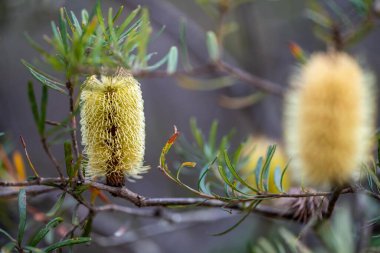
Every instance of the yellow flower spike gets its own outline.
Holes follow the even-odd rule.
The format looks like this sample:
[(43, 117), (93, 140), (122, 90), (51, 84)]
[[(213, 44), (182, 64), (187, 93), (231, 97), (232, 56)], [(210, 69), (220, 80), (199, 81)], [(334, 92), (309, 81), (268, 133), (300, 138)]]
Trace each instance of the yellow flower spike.
[(313, 186), (325, 187), (344, 184), (355, 178), (362, 163), (369, 159), (372, 135), (374, 131), (374, 123), (375, 109), (373, 85), (369, 74), (366, 74), (356, 61), (346, 53), (334, 52), (327, 53), (316, 53), (312, 55), (307, 63), (301, 67), (291, 80), (292, 89), (288, 93), (285, 100), (284, 123), (285, 136), (288, 155), (291, 160), (291, 168), (295, 170), (291, 174), (298, 181)]
[(125, 183), (125, 177), (132, 178), (139, 178), (141, 173), (147, 172), (148, 167), (143, 166), (143, 160), (145, 148), (145, 122), (143, 108), (143, 102), (140, 85), (131, 75), (121, 68), (112, 76), (101, 76), (100, 80), (95, 76), (90, 77), (83, 83), (83, 90), (81, 94), (81, 122), (82, 142), (84, 146), (84, 152), (87, 156), (88, 162), (86, 170), (86, 177), (92, 178), (97, 177), (106, 177), (107, 184), (113, 186), (123, 186)]
[[(249, 175), (247, 178), (247, 183), (254, 188), (257, 189), (259, 188), (256, 183), (256, 175), (254, 170), (260, 157), (264, 157), (262, 158), (265, 159), (269, 145), (276, 145), (276, 150), (272, 158), (271, 163), (269, 169), (269, 174), (268, 191), (271, 193), (279, 193), (278, 187), (276, 187), (274, 176), (277, 167), (281, 169), (281, 173), (285, 168), (288, 162), (280, 145), (274, 141), (263, 137), (250, 137), (247, 142), (244, 148), (243, 153), (243, 157), (247, 157), (247, 160), (241, 170), (242, 175)], [(289, 170), (284, 175), (282, 183), (283, 191), (287, 191), (290, 187)]]

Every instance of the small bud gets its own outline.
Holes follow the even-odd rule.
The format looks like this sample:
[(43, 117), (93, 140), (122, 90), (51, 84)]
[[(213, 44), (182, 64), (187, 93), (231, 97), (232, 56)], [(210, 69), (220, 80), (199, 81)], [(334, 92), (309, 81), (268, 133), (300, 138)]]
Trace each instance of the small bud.
[(81, 120), (82, 142), (84, 146), (84, 152), (87, 156), (88, 162), (86, 170), (86, 177), (106, 177), (107, 184), (113, 186), (123, 186), (125, 183), (125, 177), (138, 178), (141, 173), (145, 172), (148, 168), (143, 166), (143, 161), (145, 146), (145, 122), (143, 108), (143, 102), (140, 85), (131, 75), (120, 68), (114, 76), (101, 76), (100, 80), (93, 76), (89, 77), (83, 84), (84, 87), (81, 96)]

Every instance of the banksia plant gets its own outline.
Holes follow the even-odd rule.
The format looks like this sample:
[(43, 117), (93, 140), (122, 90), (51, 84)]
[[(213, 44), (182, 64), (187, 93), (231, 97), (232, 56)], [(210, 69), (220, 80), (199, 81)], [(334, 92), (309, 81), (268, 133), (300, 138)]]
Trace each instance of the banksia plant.
[(125, 183), (125, 177), (132, 178), (138, 178), (140, 174), (146, 171), (147, 167), (143, 167), (143, 159), (145, 147), (145, 124), (143, 108), (143, 102), (140, 85), (133, 77), (133, 76), (120, 68), (114, 76), (103, 76), (99, 79), (95, 76), (91, 76), (84, 82), (83, 89), (81, 96), (81, 120), (82, 142), (84, 146), (84, 152), (87, 156), (88, 162), (86, 172), (86, 177), (105, 177), (107, 185), (116, 186), (123, 186)]
[[(273, 156), (269, 167), (268, 186), (268, 191), (271, 193), (278, 193), (279, 191), (275, 184), (275, 180), (274, 175), (277, 168), (281, 170), (281, 174), (287, 166), (287, 158), (280, 145), (274, 141), (263, 137), (250, 137), (247, 142), (243, 151), (243, 156), (248, 158), (246, 162), (242, 168), (241, 171), (243, 175), (248, 175), (247, 180), (248, 184), (257, 189), (259, 188), (257, 184), (255, 169), (261, 156), (264, 160), (265, 159), (267, 151), (269, 145), (277, 145), (276, 150)], [(288, 174), (290, 173), (285, 173), (282, 182), (283, 190), (287, 191), (290, 186), (290, 180)]]
[(287, 94), (285, 106), (284, 126), (287, 149), (291, 163), (290, 167), (294, 170), (292, 174), (298, 181), (302, 180), (305, 184), (324, 186), (341, 185), (348, 182), (354, 178), (363, 162), (368, 161), (371, 145), (371, 140), (374, 129), (374, 102), (371, 78), (363, 70), (356, 61), (346, 53), (335, 52), (316, 53), (311, 56), (307, 63), (296, 72), (291, 80), (291, 89)]

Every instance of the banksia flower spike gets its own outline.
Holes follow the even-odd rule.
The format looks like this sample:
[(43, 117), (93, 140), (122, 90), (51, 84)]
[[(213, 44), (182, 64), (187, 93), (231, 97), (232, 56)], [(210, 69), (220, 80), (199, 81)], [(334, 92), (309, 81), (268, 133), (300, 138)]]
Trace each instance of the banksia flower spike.
[(125, 177), (132, 178), (138, 178), (140, 174), (146, 171), (148, 168), (143, 166), (143, 161), (145, 146), (145, 122), (143, 110), (143, 102), (140, 85), (133, 77), (133, 76), (120, 68), (114, 76), (101, 76), (100, 80), (95, 76), (89, 77), (84, 83), (81, 98), (81, 122), (82, 142), (84, 146), (84, 152), (87, 156), (88, 162), (86, 170), (86, 177), (106, 177), (107, 184), (113, 186), (123, 186), (125, 183)]
[[(243, 157), (247, 157), (247, 161), (242, 168), (241, 171), (244, 176), (248, 175), (247, 180), (248, 184), (254, 188), (258, 190), (258, 186), (256, 182), (256, 176), (255, 169), (258, 162), (261, 157), (265, 159), (268, 147), (268, 146), (272, 145), (276, 145), (276, 150), (273, 157), (272, 157), (269, 169), (268, 186), (268, 191), (271, 193), (278, 193), (279, 191), (276, 186), (274, 177), (276, 168), (282, 169), (281, 173), (286, 167), (288, 162), (286, 157), (280, 145), (274, 141), (263, 137), (250, 137), (247, 141), (245, 146), (243, 150)], [(282, 182), (283, 190), (286, 191), (290, 188), (290, 180), (287, 172), (286, 171)]]
[(287, 149), (291, 161), (290, 166), (294, 171), (290, 174), (298, 180), (313, 186), (337, 186), (348, 182), (357, 176), (361, 165), (369, 159), (372, 135), (374, 131), (374, 110), (373, 85), (369, 74), (366, 74), (356, 61), (346, 53), (335, 52), (316, 53), (311, 56), (308, 62), (299, 69), (291, 80), (291, 89), (287, 95), (285, 105), (284, 126)]

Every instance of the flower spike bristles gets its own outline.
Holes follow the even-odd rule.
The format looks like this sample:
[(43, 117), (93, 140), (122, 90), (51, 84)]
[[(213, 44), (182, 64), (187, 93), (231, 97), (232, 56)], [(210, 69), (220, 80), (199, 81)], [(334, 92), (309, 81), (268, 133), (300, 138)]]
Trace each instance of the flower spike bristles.
[(138, 178), (141, 173), (145, 172), (149, 168), (143, 166), (143, 160), (145, 148), (145, 121), (143, 109), (143, 102), (140, 85), (131, 74), (120, 68), (113, 76), (104, 76), (103, 74), (99, 80), (95, 75), (89, 77), (84, 83), (81, 95), (81, 122), (82, 142), (84, 146), (84, 152), (87, 156), (88, 163), (86, 170), (86, 177), (106, 177), (107, 184), (113, 186), (123, 186), (125, 183), (125, 177), (132, 178)]
[(292, 176), (297, 180), (309, 185), (322, 187), (346, 184), (357, 177), (361, 165), (369, 160), (374, 129), (375, 107), (373, 78), (360, 67), (355, 59), (345, 53), (339, 52), (329, 52), (327, 53), (316, 53), (312, 55), (307, 63), (301, 66), (291, 79), (291, 89), (288, 93), (285, 100), (284, 123), (284, 132), (287, 149), (291, 162), (290, 167), (293, 171)]

